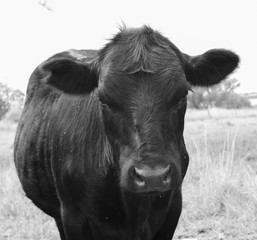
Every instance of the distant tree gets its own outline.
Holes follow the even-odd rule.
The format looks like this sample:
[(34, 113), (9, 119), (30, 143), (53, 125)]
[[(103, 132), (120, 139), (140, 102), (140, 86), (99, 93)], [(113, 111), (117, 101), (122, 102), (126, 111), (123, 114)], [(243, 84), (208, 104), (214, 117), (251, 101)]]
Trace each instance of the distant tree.
[(7, 86), (7, 85), (0, 82), (0, 96), (2, 99), (2, 100), (6, 102), (10, 105), (18, 103), (19, 104), (22, 106), (24, 103), (25, 98), (25, 94), (19, 90), (15, 90)]
[(21, 106), (23, 106), (25, 99), (25, 94), (19, 90), (18, 89), (16, 90), (12, 90), (8, 100), (10, 104), (16, 103)]
[(234, 92), (234, 90), (238, 88), (240, 84), (237, 79), (233, 78), (234, 79), (229, 79), (218, 85), (214, 87), (210, 88), (198, 88), (194, 90), (194, 92), (189, 94), (188, 99), (189, 107), (199, 109), (207, 109), (207, 110), (213, 107), (233, 108), (237, 108), (250, 107), (251, 105), (250, 101), (246, 98)]
[(236, 109), (247, 108), (251, 107), (251, 103), (245, 96), (241, 96), (238, 94), (234, 92), (230, 92), (227, 96), (226, 94), (226, 98), (221, 99), (218, 101), (217, 102), (216, 106), (218, 107), (230, 109)]
[(14, 109), (12, 110), (18, 113), (15, 115), (19, 115), (21, 113), (24, 103), (25, 97), (24, 93), (19, 90), (15, 90), (0, 82), (0, 120), (5, 116), (10, 109)]
[(7, 102), (2, 99), (0, 95), (0, 120), (3, 118), (8, 111), (10, 106), (9, 106)]

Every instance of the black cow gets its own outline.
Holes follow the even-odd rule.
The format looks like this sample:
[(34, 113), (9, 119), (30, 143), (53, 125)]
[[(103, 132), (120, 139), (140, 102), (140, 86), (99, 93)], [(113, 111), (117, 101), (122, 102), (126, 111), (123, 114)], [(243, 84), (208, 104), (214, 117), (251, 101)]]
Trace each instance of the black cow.
[(235, 69), (239, 62), (239, 57), (231, 51), (219, 49), (211, 50), (199, 56), (191, 57), (183, 53), (166, 38), (149, 27), (145, 26), (137, 29), (124, 28), (104, 47), (99, 51), (74, 51), (60, 53), (47, 60), (37, 67), (30, 77), (25, 105), (16, 135), (14, 157), (19, 177), (26, 195), (43, 211), (55, 219), (62, 240), (170, 240), (174, 233), (181, 211), (182, 200), (181, 193), (181, 184), (187, 170), (189, 158), (186, 149), (183, 136), (184, 120), (188, 92), (192, 86), (209, 86), (217, 84)]

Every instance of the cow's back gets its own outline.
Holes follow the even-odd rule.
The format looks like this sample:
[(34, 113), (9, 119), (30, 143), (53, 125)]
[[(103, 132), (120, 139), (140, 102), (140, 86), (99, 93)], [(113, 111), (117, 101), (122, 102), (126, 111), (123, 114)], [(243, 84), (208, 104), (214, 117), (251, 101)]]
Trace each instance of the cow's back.
[[(53, 158), (58, 158), (54, 143), (58, 138), (58, 131), (62, 131), (62, 127), (64, 127), (65, 121), (73, 121), (76, 114), (76, 107), (83, 105), (85, 107), (85, 102), (90, 101), (90, 97), (72, 96), (64, 94), (59, 91), (44, 84), (41, 81), (47, 73), (42, 72), (39, 65), (32, 74), (29, 80), (26, 96), (25, 104), (17, 129), (15, 140), (14, 159), (18, 174), (24, 190), (27, 196), (41, 209), (48, 214), (54, 217), (59, 213), (59, 201), (54, 178), (52, 166)], [(51, 59), (62, 57), (74, 59), (78, 61), (87, 61), (92, 59), (96, 55), (96, 51), (90, 50), (83, 50), (79, 51), (72, 50), (65, 52), (54, 55)], [(72, 123), (67, 125), (72, 127)]]

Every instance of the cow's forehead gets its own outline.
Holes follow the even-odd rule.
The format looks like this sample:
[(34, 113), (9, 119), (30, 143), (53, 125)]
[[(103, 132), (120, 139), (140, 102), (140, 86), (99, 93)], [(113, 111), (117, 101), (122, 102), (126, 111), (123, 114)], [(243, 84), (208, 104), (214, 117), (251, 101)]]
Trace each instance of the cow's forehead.
[(178, 49), (166, 38), (159, 33), (147, 27), (145, 27), (138, 29), (127, 29), (123, 30), (114, 37), (109, 44), (108, 44), (101, 50), (99, 55), (100, 63), (100, 85), (102, 85), (106, 78), (119, 79), (123, 76), (134, 78), (137, 73), (142, 73), (149, 74), (149, 76), (154, 76), (150, 79), (161, 80), (163, 83), (169, 79), (184, 79), (184, 72), (178, 56), (180, 53)]
[(132, 74), (140, 71), (148, 73), (155, 73), (164, 70), (166, 70), (173, 65), (179, 65), (181, 64), (178, 57), (179, 50), (166, 38), (162, 36), (159, 32), (153, 30), (147, 27), (136, 29), (127, 29), (123, 30), (116, 35), (100, 52), (101, 66), (106, 68), (106, 66), (111, 67), (115, 69), (115, 71), (120, 71)]

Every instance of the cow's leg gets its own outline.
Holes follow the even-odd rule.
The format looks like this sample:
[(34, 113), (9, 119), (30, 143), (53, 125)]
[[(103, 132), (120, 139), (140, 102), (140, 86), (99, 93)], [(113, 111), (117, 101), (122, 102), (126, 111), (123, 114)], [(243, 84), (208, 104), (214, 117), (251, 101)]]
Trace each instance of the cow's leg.
[(62, 218), (55, 218), (55, 220), (57, 227), (58, 228), (61, 240), (66, 240), (65, 233), (64, 232), (63, 225), (61, 219)]
[(154, 238), (154, 240), (171, 240), (173, 236), (181, 213), (182, 207), (182, 200), (181, 189), (179, 189), (175, 194), (173, 198), (173, 201), (170, 209), (168, 213), (164, 223), (162, 227), (159, 231)]
[(93, 240), (90, 229), (88, 225), (83, 217), (83, 212), (81, 211), (75, 211), (71, 208), (66, 208), (64, 207), (62, 211), (62, 221), (65, 234), (66, 238), (66, 240)]

